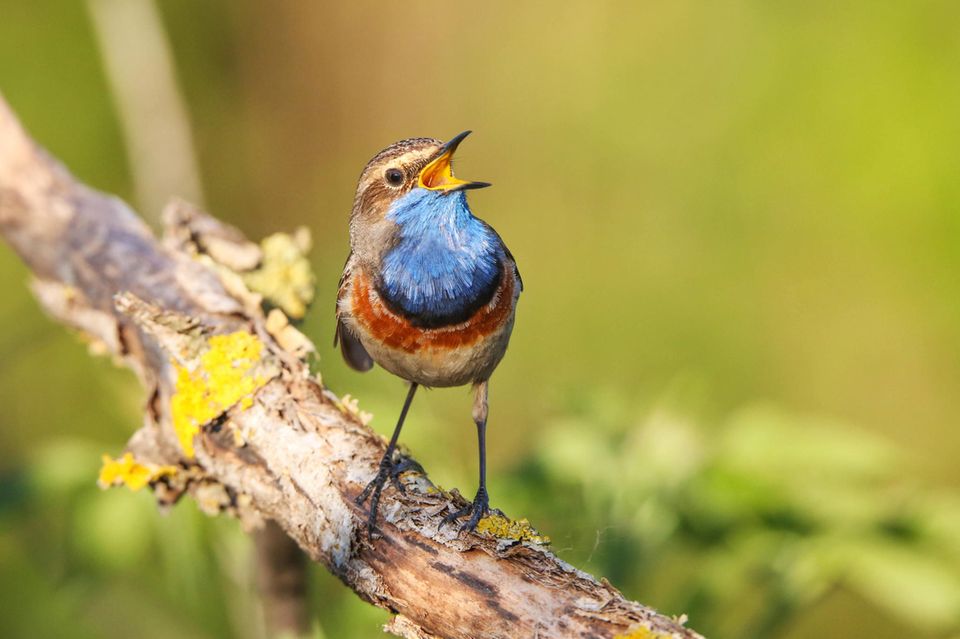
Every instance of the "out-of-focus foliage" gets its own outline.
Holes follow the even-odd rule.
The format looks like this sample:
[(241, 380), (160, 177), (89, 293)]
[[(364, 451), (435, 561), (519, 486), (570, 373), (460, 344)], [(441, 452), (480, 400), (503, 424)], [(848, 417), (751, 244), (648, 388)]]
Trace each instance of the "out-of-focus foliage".
[[(956, 632), (960, 385), (960, 182), (957, 178), (960, 100), (960, 5), (954, 2), (634, 2), (314, 3), (157, 0), (192, 127), (208, 207), (255, 239), (305, 225), (312, 230), (316, 301), (302, 328), (316, 342), (323, 379), (336, 391), (359, 397), (381, 432), (390, 431), (403, 391), (383, 370), (360, 376), (346, 369), (330, 345), (337, 280), (346, 254), (346, 226), (358, 172), (375, 151), (402, 137), (476, 131), (458, 154), (458, 173), (497, 185), (470, 196), (475, 211), (499, 230), (518, 259), (526, 286), (510, 351), (492, 381), (489, 457), (493, 505), (532, 522), (564, 557), (608, 577), (630, 595), (679, 615), (715, 639), (742, 637), (942, 638)], [(145, 492), (96, 490), (100, 454), (116, 456), (139, 421), (143, 397), (133, 380), (40, 314), (25, 285), (27, 271), (8, 249), (0, 250), (0, 637), (261, 637), (259, 613), (251, 591), (249, 541), (232, 521), (207, 519), (189, 502), (160, 517)], [(135, 193), (116, 111), (84, 2), (0, 0), (0, 89), (34, 135), (84, 181), (128, 199)], [(419, 396), (402, 439), (438, 482), (469, 494), (475, 486), (475, 444), (466, 392), (440, 391)], [(384, 614), (360, 602), (318, 568), (311, 591), (319, 626), (327, 637), (377, 637)], [(677, 380), (692, 379), (704, 390), (661, 402)]]
[[(554, 494), (566, 494), (573, 513), (564, 520), (584, 525), (586, 536), (592, 522), (613, 522), (610, 529), (600, 529), (591, 561), (638, 597), (655, 597), (664, 609), (685, 611), (714, 637), (771, 638), (832, 590), (843, 586), (911, 627), (936, 632), (960, 629), (960, 501), (953, 495), (932, 493), (900, 478), (908, 465), (901, 451), (873, 434), (825, 419), (795, 417), (765, 404), (744, 409), (713, 429), (676, 416), (676, 411), (657, 408), (641, 419), (613, 401), (613, 408), (596, 401), (582, 408), (580, 414), (560, 421), (533, 464)], [(623, 547), (631, 548), (631, 561), (624, 562)]]

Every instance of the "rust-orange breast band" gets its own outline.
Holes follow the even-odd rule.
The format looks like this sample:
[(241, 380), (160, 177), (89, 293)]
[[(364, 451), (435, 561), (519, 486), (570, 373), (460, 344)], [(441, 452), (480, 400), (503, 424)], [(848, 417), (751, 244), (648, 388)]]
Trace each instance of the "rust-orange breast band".
[(448, 326), (433, 328), (417, 328), (407, 320), (389, 310), (372, 288), (366, 275), (362, 273), (354, 273), (352, 279), (351, 312), (356, 321), (366, 329), (370, 335), (381, 341), (387, 346), (412, 353), (425, 349), (452, 349), (471, 345), (501, 328), (509, 319), (513, 309), (515, 279), (512, 275), (512, 269), (505, 268), (501, 283), (492, 300), (464, 322)]

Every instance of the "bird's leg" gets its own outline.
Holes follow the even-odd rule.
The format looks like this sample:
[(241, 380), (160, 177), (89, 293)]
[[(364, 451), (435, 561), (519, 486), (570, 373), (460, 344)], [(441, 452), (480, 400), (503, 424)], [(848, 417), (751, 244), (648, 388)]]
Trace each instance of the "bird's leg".
[(402, 408), (398, 421), (386, 450), (380, 462), (378, 473), (357, 498), (356, 503), (362, 505), (370, 497), (370, 506), (367, 523), (368, 534), (372, 537), (375, 531), (378, 506), (385, 482), (390, 478), (399, 488), (399, 480), (395, 477), (411, 466), (409, 465), (398, 470), (399, 467), (404, 466), (404, 462), (394, 465), (393, 460), (393, 454), (407, 413), (411, 404), (418, 385), (412, 382)]
[(448, 523), (469, 515), (469, 520), (462, 526), (461, 530), (473, 531), (481, 519), (489, 513), (489, 499), (485, 481), (486, 469), (485, 434), (488, 411), (488, 383), (486, 380), (475, 385), (475, 398), (473, 408), (473, 418), (477, 427), (479, 454), (479, 488), (472, 503), (464, 508), (449, 515), (444, 519), (444, 523)]

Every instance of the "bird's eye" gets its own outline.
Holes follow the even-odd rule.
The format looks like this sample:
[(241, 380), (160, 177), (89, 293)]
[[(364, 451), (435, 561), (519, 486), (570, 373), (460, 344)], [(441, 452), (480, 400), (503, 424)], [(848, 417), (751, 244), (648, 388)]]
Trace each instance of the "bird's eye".
[(385, 174), (384, 174), (386, 182), (393, 187), (399, 187), (404, 181), (404, 173), (400, 170), (395, 168), (391, 168), (386, 170)]

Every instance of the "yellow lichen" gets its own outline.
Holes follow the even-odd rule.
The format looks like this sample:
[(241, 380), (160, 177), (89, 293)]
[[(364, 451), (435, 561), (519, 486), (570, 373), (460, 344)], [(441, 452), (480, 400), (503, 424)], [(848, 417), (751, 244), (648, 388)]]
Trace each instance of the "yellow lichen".
[(253, 404), (252, 394), (266, 383), (267, 379), (255, 372), (261, 359), (263, 344), (258, 338), (244, 331), (238, 331), (230, 334), (211, 336), (207, 342), (208, 348), (200, 357), (199, 365), (192, 371), (175, 363), (177, 372), (176, 391), (172, 399), (171, 408), (174, 428), (185, 455), (191, 459), (194, 455), (193, 439), (203, 425), (215, 419), (237, 403), (245, 410)]
[(671, 633), (661, 633), (650, 629), (644, 626), (639, 626), (625, 634), (620, 634), (615, 636), (614, 639), (673, 639), (674, 635)]
[(372, 414), (359, 408), (359, 402), (357, 398), (353, 397), (349, 394), (344, 394), (339, 400), (337, 406), (342, 412), (350, 414), (356, 417), (364, 425), (369, 425), (373, 418)]
[(149, 483), (162, 477), (172, 475), (177, 472), (177, 468), (173, 466), (148, 464), (136, 461), (131, 453), (127, 452), (120, 458), (114, 460), (109, 455), (103, 454), (102, 459), (102, 466), (98, 479), (99, 486), (105, 489), (118, 483), (125, 485), (132, 491), (138, 491)]
[(243, 432), (237, 427), (233, 426), (231, 430), (231, 434), (233, 439), (234, 446), (240, 448), (246, 445), (246, 438)]
[(263, 258), (261, 265), (256, 270), (241, 274), (243, 279), (251, 290), (260, 294), (274, 305), (282, 309), (286, 314), (295, 319), (302, 319), (314, 295), (314, 278), (306, 255), (310, 248), (311, 241), (307, 230), (302, 228), (293, 235), (278, 233), (266, 237), (261, 243)]
[(518, 541), (527, 541), (543, 545), (550, 544), (550, 539), (532, 527), (527, 519), (512, 520), (499, 514), (492, 514), (485, 517), (477, 524), (476, 531), (499, 539), (510, 539)]

